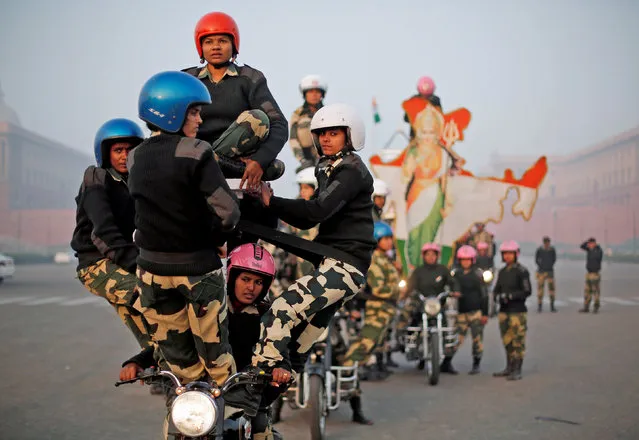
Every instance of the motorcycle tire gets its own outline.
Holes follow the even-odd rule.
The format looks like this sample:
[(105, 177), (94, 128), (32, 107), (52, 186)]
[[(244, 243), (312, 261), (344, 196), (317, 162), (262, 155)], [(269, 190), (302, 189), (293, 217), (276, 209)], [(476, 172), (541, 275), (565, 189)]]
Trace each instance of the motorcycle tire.
[(311, 440), (326, 440), (326, 420), (328, 411), (327, 408), (327, 399), (323, 379), (317, 375), (312, 375), (309, 379), (309, 399), (308, 403), (309, 425), (311, 433)]
[(434, 386), (438, 384), (439, 380), (440, 372), (440, 352), (439, 341), (440, 335), (437, 333), (432, 333), (429, 340), (430, 348), (430, 356), (431, 368), (429, 372), (429, 384)]

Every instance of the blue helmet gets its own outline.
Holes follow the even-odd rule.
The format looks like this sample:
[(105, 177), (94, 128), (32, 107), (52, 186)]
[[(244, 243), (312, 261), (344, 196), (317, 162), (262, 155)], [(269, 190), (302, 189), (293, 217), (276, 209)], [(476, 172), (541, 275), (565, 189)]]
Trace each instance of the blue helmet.
[(150, 78), (143, 86), (139, 96), (138, 107), (138, 112), (140, 119), (169, 133), (177, 133), (181, 130), (186, 118), (187, 111), (190, 106), (201, 104), (211, 104), (211, 96), (205, 85), (197, 78), (187, 73), (176, 71), (169, 71), (159, 73)]
[[(131, 142), (136, 146), (144, 140), (144, 136), (143, 132), (137, 124), (131, 120), (120, 118), (112, 119), (103, 124), (97, 131), (94, 142), (94, 151), (96, 162), (99, 167), (110, 166), (109, 154), (110, 150), (106, 147), (111, 145), (116, 142)], [(111, 141), (106, 143), (104, 141)]]
[(390, 226), (386, 223), (380, 221), (374, 223), (374, 234), (373, 234), (376, 241), (379, 241), (381, 238), (386, 237), (391, 237), (393, 236), (393, 232)]

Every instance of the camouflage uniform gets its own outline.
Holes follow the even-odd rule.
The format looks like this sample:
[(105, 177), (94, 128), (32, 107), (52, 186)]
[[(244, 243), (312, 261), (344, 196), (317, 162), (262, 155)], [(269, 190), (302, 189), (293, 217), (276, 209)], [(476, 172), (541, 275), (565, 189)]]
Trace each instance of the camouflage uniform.
[[(296, 278), (298, 279), (304, 276), (312, 274), (314, 270), (313, 264), (301, 258), (297, 257), (296, 272)], [(307, 230), (291, 228), (293, 234), (301, 238), (311, 241), (316, 237), (319, 231), (319, 225)]]
[(542, 304), (543, 299), (545, 292), (544, 292), (546, 282), (548, 285), (548, 290), (550, 299), (552, 303), (554, 303), (555, 297), (555, 293), (554, 272), (536, 272), (537, 292), (538, 304)]
[(136, 283), (136, 278), (134, 274), (128, 272), (106, 257), (92, 266), (78, 270), (78, 278), (91, 293), (107, 300), (114, 308), (120, 318), (133, 334), (142, 349), (152, 345), (151, 339), (146, 328), (145, 320), (141, 313), (133, 307), (138, 295), (134, 291)]
[(248, 110), (241, 113), (237, 118), (219, 138), (212, 144), (212, 148), (217, 154), (233, 158), (246, 156), (256, 151), (260, 142), (268, 136), (269, 132), (269, 120), (267, 114), (260, 110)]
[(599, 272), (587, 272), (585, 278), (584, 301), (584, 308), (588, 309), (594, 296), (594, 306), (595, 310), (599, 309), (600, 305), (600, 286), (601, 276)]
[(481, 310), (477, 310), (469, 313), (460, 313), (456, 316), (455, 325), (458, 338), (458, 342), (449, 355), (456, 352), (462, 344), (469, 329), (473, 340), (472, 348), (473, 358), (481, 358), (483, 353), (483, 330), (484, 326), (481, 321), (483, 314)]
[(171, 371), (187, 382), (206, 378), (207, 374), (218, 384), (223, 384), (236, 369), (228, 339), (227, 305), (225, 282), (222, 268), (201, 276), (163, 276), (155, 275), (138, 267), (137, 274), (138, 281), (136, 289), (139, 293), (142, 311), (148, 322), (150, 335), (157, 344)]
[(257, 367), (269, 369), (287, 361), (293, 330), (296, 336), (293, 345), (297, 353), (306, 353), (328, 326), (335, 312), (346, 302), (356, 295), (366, 282), (365, 276), (352, 265), (329, 258), (325, 258), (313, 274), (305, 276), (295, 282), (278, 298), (273, 303), (270, 310), (262, 317), (260, 342), (255, 350), (252, 363)]
[(321, 103), (316, 107), (312, 107), (306, 103), (295, 110), (290, 121), (290, 129), (289, 144), (297, 161), (301, 163), (311, 163), (314, 165), (318, 162), (319, 156), (318, 152), (313, 142), (313, 136), (310, 130), (310, 123), (315, 113), (322, 107)]
[(515, 313), (506, 313), (500, 312), (498, 315), (500, 330), (503, 344), (505, 348), (508, 360), (523, 360), (525, 353), (525, 340), (527, 328), (527, 312)]
[(344, 366), (351, 366), (356, 362), (365, 364), (375, 347), (382, 346), (388, 329), (395, 315), (397, 301), (399, 297), (399, 273), (384, 251), (376, 249), (373, 254), (372, 262), (367, 275), (367, 284), (370, 286), (372, 297), (366, 301), (364, 325), (357, 340), (350, 347), (345, 356)]

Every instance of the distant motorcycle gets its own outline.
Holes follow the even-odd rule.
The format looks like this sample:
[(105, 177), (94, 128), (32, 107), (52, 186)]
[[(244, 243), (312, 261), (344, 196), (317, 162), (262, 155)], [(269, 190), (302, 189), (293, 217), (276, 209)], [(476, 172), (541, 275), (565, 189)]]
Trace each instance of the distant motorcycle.
[(195, 381), (183, 386), (175, 375), (169, 371), (159, 370), (151, 368), (145, 370), (135, 379), (116, 382), (115, 387), (143, 380), (148, 384), (154, 379), (161, 377), (168, 377), (173, 383), (176, 396), (171, 405), (169, 415), (169, 436), (175, 440), (220, 440), (243, 439), (247, 440), (252, 438), (250, 419), (241, 415), (240, 418), (224, 420), (224, 394), (235, 386), (249, 384), (268, 384), (272, 379), (272, 375), (242, 372), (236, 373), (229, 377), (222, 387), (212, 385), (207, 382)]
[[(431, 385), (438, 385), (440, 373), (440, 361), (446, 348), (454, 347), (457, 342), (457, 336), (454, 327), (450, 326), (444, 327), (444, 314), (443, 305), (449, 296), (449, 292), (443, 292), (436, 296), (425, 297), (422, 293), (418, 295), (421, 305), (412, 318), (411, 325), (407, 327), (400, 338), (400, 344), (408, 361), (419, 360), (418, 369), (426, 369), (428, 380)], [(452, 318), (452, 314), (446, 318), (449, 324)]]
[[(494, 268), (489, 268), (491, 269), (486, 269), (482, 271), (482, 275), (483, 281), (486, 287), (486, 291), (490, 293), (492, 289), (494, 278)], [(492, 294), (489, 294), (489, 316), (493, 317), (497, 316), (497, 306)]]

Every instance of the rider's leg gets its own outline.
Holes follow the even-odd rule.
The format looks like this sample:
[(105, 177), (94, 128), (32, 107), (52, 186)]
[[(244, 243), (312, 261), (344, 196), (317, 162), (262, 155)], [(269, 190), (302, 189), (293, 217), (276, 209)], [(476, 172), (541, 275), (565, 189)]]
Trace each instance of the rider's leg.
[(510, 375), (513, 367), (513, 361), (510, 356), (510, 352), (509, 348), (512, 337), (509, 332), (509, 314), (503, 312), (499, 312), (498, 316), (500, 332), (506, 353), (507, 365), (505, 369), (499, 372), (493, 373), (493, 377), (504, 377)]
[(473, 366), (469, 374), (478, 374), (480, 371), (480, 364), (483, 352), (483, 330), (484, 326), (481, 321), (482, 315), (482, 311), (475, 311), (470, 318), (470, 327), (473, 343), (472, 347), (473, 357)]

